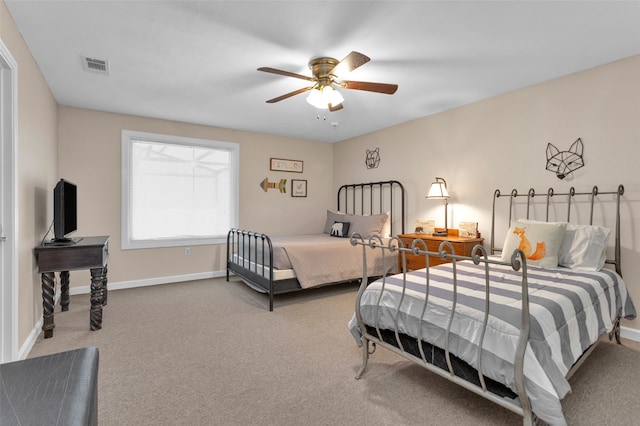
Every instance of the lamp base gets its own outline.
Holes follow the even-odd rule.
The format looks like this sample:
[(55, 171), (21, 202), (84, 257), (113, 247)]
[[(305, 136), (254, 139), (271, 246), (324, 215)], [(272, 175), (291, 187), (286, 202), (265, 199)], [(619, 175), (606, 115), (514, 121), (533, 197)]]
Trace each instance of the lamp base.
[(448, 231), (437, 231), (439, 232), (434, 232), (433, 231), (432, 236), (448, 236)]

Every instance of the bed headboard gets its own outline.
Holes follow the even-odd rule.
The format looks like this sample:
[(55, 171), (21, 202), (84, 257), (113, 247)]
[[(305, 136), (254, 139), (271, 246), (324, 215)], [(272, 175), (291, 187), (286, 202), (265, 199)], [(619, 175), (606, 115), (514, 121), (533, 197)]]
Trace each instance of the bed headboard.
[(399, 181), (393, 180), (383, 181), (342, 185), (339, 189), (337, 195), (337, 205), (338, 211), (348, 214), (371, 215), (389, 212), (390, 216), (391, 230), (391, 235), (394, 236), (399, 233), (405, 233), (405, 190), (403, 186)]
[[(601, 192), (595, 185), (590, 192), (577, 192), (572, 186), (568, 192), (558, 193), (551, 187), (545, 192), (538, 193), (532, 188), (525, 193), (520, 193), (514, 188), (510, 193), (502, 194), (499, 189), (494, 192), (491, 229), (491, 255), (503, 250), (496, 246), (496, 217), (501, 218), (497, 209), (498, 199), (508, 197), (508, 225), (506, 229), (510, 227), (512, 221), (523, 218), (550, 221), (560, 221), (592, 225), (597, 224), (611, 228), (615, 237), (613, 259), (607, 258), (606, 263), (614, 265), (617, 273), (621, 275), (620, 256), (620, 200), (625, 191), (623, 185), (619, 185), (616, 191)], [(611, 213), (615, 207), (615, 225), (601, 223), (594, 223), (594, 216), (595, 206), (602, 217), (612, 217)], [(517, 202), (519, 197), (526, 197), (526, 201)], [(609, 209), (609, 216), (603, 213), (604, 209)], [(539, 214), (535, 217), (531, 217), (535, 212)], [(588, 220), (583, 216), (588, 212)], [(545, 213), (539, 213), (542, 207)], [(514, 217), (518, 208), (518, 216)], [(577, 218), (580, 213), (582, 217)]]

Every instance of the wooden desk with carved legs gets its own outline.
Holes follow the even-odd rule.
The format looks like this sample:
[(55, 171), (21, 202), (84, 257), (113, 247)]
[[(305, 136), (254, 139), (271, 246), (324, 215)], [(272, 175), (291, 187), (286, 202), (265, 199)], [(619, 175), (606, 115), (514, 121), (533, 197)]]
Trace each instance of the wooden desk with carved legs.
[(54, 318), (55, 272), (60, 272), (60, 303), (62, 311), (67, 311), (69, 304), (69, 271), (76, 270), (89, 269), (91, 274), (91, 289), (90, 330), (97, 330), (102, 328), (102, 307), (107, 304), (107, 284), (108, 236), (100, 236), (96, 237), (82, 237), (72, 244), (45, 243), (34, 248), (38, 270), (41, 274), (43, 305), (43, 328), (45, 338), (51, 338), (55, 327)]

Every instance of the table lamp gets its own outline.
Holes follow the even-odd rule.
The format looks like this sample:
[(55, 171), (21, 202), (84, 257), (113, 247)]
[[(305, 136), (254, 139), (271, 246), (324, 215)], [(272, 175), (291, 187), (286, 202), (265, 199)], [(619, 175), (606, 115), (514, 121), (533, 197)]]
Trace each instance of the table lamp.
[(436, 181), (432, 183), (426, 198), (431, 199), (444, 199), (445, 213), (445, 225), (443, 230), (432, 234), (434, 236), (447, 236), (448, 234), (447, 215), (448, 217), (448, 202), (449, 194), (447, 188), (446, 182), (443, 178), (435, 177)]

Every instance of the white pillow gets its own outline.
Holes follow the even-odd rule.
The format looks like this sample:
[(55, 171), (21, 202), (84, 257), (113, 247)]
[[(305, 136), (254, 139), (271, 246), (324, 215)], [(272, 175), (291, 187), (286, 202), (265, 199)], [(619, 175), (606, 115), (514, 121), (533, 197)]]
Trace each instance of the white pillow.
[(516, 221), (511, 226), (505, 239), (502, 251), (502, 261), (509, 262), (512, 254), (515, 249), (520, 249), (524, 252), (528, 264), (539, 266), (545, 268), (554, 268), (558, 266), (558, 254), (565, 235), (566, 223), (554, 223), (523, 221)]
[(559, 252), (559, 265), (570, 268), (575, 269), (594, 271), (602, 269), (606, 260), (606, 250), (611, 229), (603, 227), (590, 225), (580, 225), (568, 224), (566, 228), (565, 236)]

